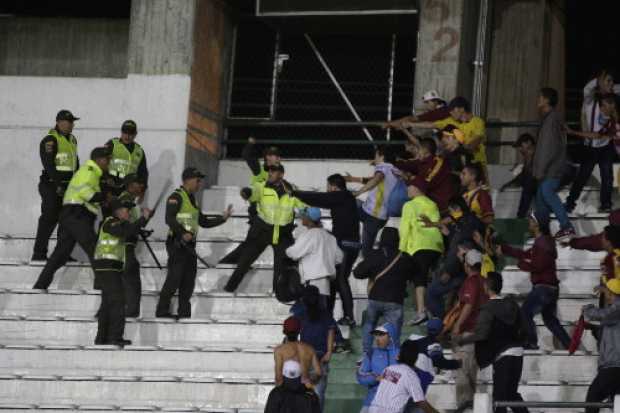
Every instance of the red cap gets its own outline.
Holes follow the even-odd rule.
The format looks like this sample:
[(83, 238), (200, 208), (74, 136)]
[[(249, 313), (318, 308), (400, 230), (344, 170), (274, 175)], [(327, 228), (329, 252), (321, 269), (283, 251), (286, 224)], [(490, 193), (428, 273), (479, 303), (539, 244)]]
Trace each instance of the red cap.
[(284, 321), (283, 326), (283, 330), (285, 334), (290, 333), (299, 333), (301, 329), (301, 325), (299, 319), (295, 317), (291, 316)]
[(609, 224), (612, 225), (620, 225), (620, 209), (619, 209), (612, 211), (609, 215)]
[(417, 187), (420, 191), (426, 193), (426, 192), (428, 188), (428, 182), (422, 176), (418, 175), (416, 177), (409, 181), (408, 186), (413, 186)]

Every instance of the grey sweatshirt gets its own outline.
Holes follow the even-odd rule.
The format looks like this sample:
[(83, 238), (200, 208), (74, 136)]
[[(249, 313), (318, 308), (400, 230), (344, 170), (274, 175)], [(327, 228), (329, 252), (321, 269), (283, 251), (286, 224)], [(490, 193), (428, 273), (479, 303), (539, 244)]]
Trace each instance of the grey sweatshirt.
[(538, 134), (537, 144), (533, 161), (532, 170), (533, 176), (540, 181), (546, 179), (560, 179), (564, 173), (567, 155), (566, 153), (567, 141), (561, 116), (556, 110), (551, 110), (543, 119)]
[(599, 369), (603, 368), (620, 367), (620, 298), (618, 295), (612, 305), (605, 308), (598, 308), (593, 305), (584, 306), (584, 316), (587, 321), (600, 321), (602, 329), (601, 339), (599, 345), (599, 356), (598, 365)]

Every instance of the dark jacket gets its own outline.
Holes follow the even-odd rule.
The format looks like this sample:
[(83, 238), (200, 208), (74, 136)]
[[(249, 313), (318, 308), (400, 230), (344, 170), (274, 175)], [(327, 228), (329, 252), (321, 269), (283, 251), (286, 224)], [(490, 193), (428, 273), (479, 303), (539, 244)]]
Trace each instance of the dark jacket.
[(498, 298), (490, 300), (481, 306), (473, 335), (468, 336), (463, 339), (459, 340), (459, 344), (475, 343), (475, 352), (477, 363), (481, 369), (491, 365), (501, 353), (510, 348), (515, 347), (522, 347), (526, 341), (527, 335), (527, 321), (517, 302), (511, 298)]
[(537, 142), (532, 167), (533, 176), (540, 181), (546, 179), (560, 179), (565, 171), (567, 159), (567, 141), (566, 134), (564, 130), (564, 123), (560, 113), (555, 110), (552, 110), (544, 116), (538, 134)]
[(338, 241), (349, 241), (358, 242), (360, 238), (359, 234), (360, 230), (359, 210), (356, 199), (350, 191), (346, 190), (327, 192), (293, 191), (293, 195), (308, 205), (321, 208), (330, 209), (333, 222), (332, 232)]
[[(412, 270), (411, 265), (411, 261), (406, 254), (402, 254), (396, 263), (382, 277), (378, 279), (369, 294), (369, 299), (377, 301), (390, 302), (402, 305), (406, 296), (407, 279)], [(399, 235), (397, 229), (390, 227), (384, 227), (381, 237), (379, 249), (371, 251), (366, 259), (359, 263), (353, 272), (355, 277), (359, 279), (365, 279), (369, 278), (373, 279), (383, 271), (393, 260), (400, 253), (398, 249), (399, 241)]]
[(559, 283), (557, 276), (556, 262), (558, 254), (555, 241), (550, 235), (542, 235), (535, 239), (532, 249), (523, 250), (506, 245), (501, 245), (503, 254), (519, 259), (517, 266), (522, 270), (531, 273), (530, 279), (533, 285), (541, 284), (553, 286), (557, 286)]
[(284, 378), (283, 384), (273, 388), (268, 397), (264, 412), (267, 413), (320, 413), (320, 406), (318, 397), (314, 391), (307, 389), (300, 379), (292, 379)]
[(443, 245), (447, 245), (445, 258), (441, 272), (446, 273), (453, 277), (464, 277), (463, 266), (457, 255), (458, 247), (464, 240), (473, 240), (473, 235), (477, 230), (481, 235), (485, 235), (485, 226), (472, 212), (467, 212), (456, 222), (449, 226), (449, 235)]
[[(110, 219), (104, 222), (101, 229), (109, 234), (124, 240), (130, 239), (137, 236), (142, 228), (148, 223), (144, 217), (140, 217), (138, 220), (132, 223), (128, 221), (122, 220), (115, 218)], [(107, 259), (93, 259), (93, 267), (94, 271), (104, 271), (108, 270), (119, 271), (123, 271), (124, 266), (124, 262)]]
[[(183, 234), (187, 232), (182, 225), (178, 222), (176, 217), (181, 208), (182, 202), (182, 196), (175, 192), (169, 196), (166, 205), (165, 221), (172, 233), (169, 237), (170, 238), (180, 239)], [(201, 212), (199, 214), (199, 225), (204, 228), (212, 228), (224, 224), (226, 221), (222, 215), (206, 215)], [(194, 207), (198, 208), (194, 194), (187, 193), (190, 201)], [(182, 186), (180, 189), (184, 191), (185, 190)]]

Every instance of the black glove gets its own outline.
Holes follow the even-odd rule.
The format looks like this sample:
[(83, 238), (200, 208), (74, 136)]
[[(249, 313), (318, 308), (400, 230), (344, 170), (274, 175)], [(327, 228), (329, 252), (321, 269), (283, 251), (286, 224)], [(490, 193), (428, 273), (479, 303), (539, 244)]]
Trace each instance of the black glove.
[(56, 193), (59, 197), (63, 197), (66, 191), (66, 186), (62, 185), (58, 185), (56, 188)]
[(251, 188), (247, 187), (243, 187), (240, 192), (240, 196), (245, 200), (249, 200), (252, 195), (252, 191)]

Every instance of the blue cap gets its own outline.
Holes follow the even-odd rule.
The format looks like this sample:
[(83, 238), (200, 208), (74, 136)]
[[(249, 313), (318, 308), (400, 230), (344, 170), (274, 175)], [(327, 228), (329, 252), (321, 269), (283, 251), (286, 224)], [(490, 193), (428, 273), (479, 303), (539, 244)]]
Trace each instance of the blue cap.
[(439, 335), (443, 329), (443, 323), (441, 319), (437, 318), (432, 318), (427, 321), (426, 325), (427, 329), (427, 333), (430, 335)]
[(313, 207), (308, 207), (304, 209), (303, 209), (300, 214), (302, 217), (306, 217), (312, 221), (315, 222), (319, 222), (321, 218), (321, 212), (319, 208)]

